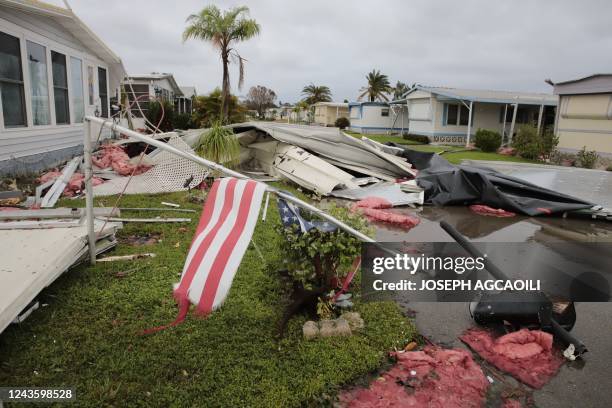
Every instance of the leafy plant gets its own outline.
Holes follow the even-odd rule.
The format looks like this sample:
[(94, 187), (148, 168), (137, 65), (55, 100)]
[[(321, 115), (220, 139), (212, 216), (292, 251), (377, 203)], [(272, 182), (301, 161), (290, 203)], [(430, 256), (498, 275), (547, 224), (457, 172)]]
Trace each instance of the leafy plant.
[(147, 103), (147, 109), (145, 113), (146, 119), (153, 125), (163, 132), (168, 132), (173, 130), (174, 108), (172, 104), (168, 101), (158, 102), (160, 101), (151, 101)]
[(576, 159), (576, 155), (569, 153), (560, 151), (555, 149), (550, 155), (550, 163), (558, 165), (571, 166), (575, 165)]
[(212, 161), (226, 165), (231, 167), (237, 164), (240, 151), (240, 146), (232, 130), (223, 126), (218, 120), (208, 131), (202, 134), (196, 146), (196, 150), (198, 154)]
[(407, 135), (403, 135), (403, 139), (412, 141), (423, 144), (428, 144), (430, 143), (430, 139), (426, 136), (421, 135), (409, 134), (405, 134)]
[[(221, 116), (222, 102), (222, 92), (218, 87), (209, 94), (205, 95), (194, 97), (192, 120), (194, 128), (207, 128), (213, 126), (214, 123), (218, 121)], [(228, 105), (229, 113), (229, 123), (235, 123), (244, 122), (245, 118), (246, 108), (240, 104), (236, 96), (232, 95), (229, 99)]]
[(348, 118), (344, 117), (340, 117), (336, 119), (334, 123), (334, 126), (340, 128), (340, 129), (344, 129), (350, 126), (350, 122)]
[(332, 94), (330, 88), (324, 85), (320, 86), (315, 85), (312, 83), (303, 88), (302, 93), (305, 97), (304, 100), (308, 105), (312, 105), (318, 102), (330, 102), (332, 99)]
[[(286, 237), (281, 243), (281, 252), (285, 254), (285, 264), (291, 277), (306, 288), (322, 288), (328, 291), (335, 288), (335, 283), (347, 274), (354, 259), (360, 255), (361, 243), (359, 239), (339, 229), (332, 232), (323, 232), (314, 228), (302, 234), (297, 224), (289, 228), (279, 227), (280, 232)], [(359, 215), (353, 214), (343, 207), (332, 206), (329, 210), (330, 214), (346, 223), (353, 228), (365, 233), (371, 233), (366, 220)]]
[(540, 137), (541, 148), (541, 155), (545, 158), (550, 158), (554, 151), (556, 151), (556, 148), (559, 142), (559, 139), (557, 135), (555, 135), (554, 130), (550, 127), (546, 127)]
[(493, 131), (485, 129), (478, 129), (475, 135), (474, 140), (474, 145), (478, 148), (484, 152), (495, 152), (501, 146), (502, 140), (500, 133)]
[(389, 81), (388, 76), (381, 73), (377, 70), (374, 70), (366, 75), (367, 85), (361, 88), (360, 91), (359, 100), (366, 96), (371, 103), (377, 100), (382, 101), (389, 101), (387, 94), (393, 91)]
[(178, 129), (185, 130), (191, 128), (191, 115), (187, 113), (181, 113), (179, 114), (175, 114), (173, 120), (173, 129)]
[(558, 138), (551, 129), (547, 128), (539, 136), (536, 126), (527, 124), (519, 127), (517, 134), (512, 141), (512, 145), (520, 156), (527, 159), (536, 160), (549, 158), (555, 149), (558, 143)]
[(581, 150), (577, 152), (576, 157), (577, 155), (577, 162), (576, 164), (580, 167), (590, 169), (594, 168), (599, 158), (599, 156), (596, 151), (592, 150), (587, 150), (585, 145)]

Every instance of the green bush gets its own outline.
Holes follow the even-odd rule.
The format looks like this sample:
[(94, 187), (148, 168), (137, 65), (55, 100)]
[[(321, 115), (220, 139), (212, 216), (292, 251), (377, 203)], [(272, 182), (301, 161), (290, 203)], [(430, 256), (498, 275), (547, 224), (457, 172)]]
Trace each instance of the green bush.
[(576, 164), (580, 167), (590, 169), (594, 168), (599, 158), (599, 156), (596, 151), (592, 150), (586, 150), (586, 146), (582, 146), (584, 147), (576, 154), (577, 158)]
[(192, 128), (191, 127), (191, 115), (187, 113), (183, 113), (179, 114), (175, 114), (173, 120), (173, 128), (176, 129), (184, 130)]
[[(314, 228), (305, 233), (300, 232), (299, 227), (286, 228), (281, 225), (278, 230), (287, 238), (282, 240), (281, 252), (286, 254), (284, 262), (289, 274), (294, 280), (303, 284), (305, 288), (319, 287), (331, 289), (331, 283), (334, 278), (341, 278), (346, 275), (353, 260), (360, 255), (361, 241), (357, 238), (340, 229), (330, 232), (323, 232)], [(327, 211), (332, 215), (357, 230), (367, 233), (372, 233), (365, 218), (359, 215), (351, 213), (347, 208), (333, 206)]]
[(429, 144), (430, 140), (427, 136), (410, 134), (405, 134), (407, 135), (403, 135), (403, 139), (408, 140), (409, 140), (422, 144)]
[(558, 137), (554, 133), (552, 129), (546, 127), (540, 136), (535, 125), (521, 125), (512, 141), (512, 145), (520, 156), (527, 159), (535, 160), (548, 159), (555, 150), (558, 143)]
[(493, 131), (485, 129), (478, 129), (475, 135), (474, 140), (474, 145), (479, 149), (484, 152), (495, 152), (501, 146), (502, 140), (500, 133)]
[(201, 135), (198, 141), (195, 149), (198, 154), (206, 159), (232, 167), (237, 164), (240, 151), (240, 146), (232, 130), (222, 126), (221, 122), (217, 120), (209, 130)]
[(550, 158), (555, 151), (557, 146), (559, 142), (559, 138), (555, 134), (553, 129), (547, 126), (540, 137), (541, 143), (541, 155), (545, 158)]
[(334, 124), (334, 126), (340, 128), (340, 129), (344, 129), (350, 126), (350, 122), (348, 118), (344, 117), (340, 117), (338, 118), (337, 118)]
[[(156, 126), (163, 132), (168, 132), (173, 130), (174, 112), (174, 106), (168, 101), (164, 101), (161, 103), (158, 101), (151, 101), (147, 103), (147, 110), (145, 113), (146, 119), (152, 124), (149, 126)], [(163, 105), (163, 111), (162, 108), (162, 103)]]

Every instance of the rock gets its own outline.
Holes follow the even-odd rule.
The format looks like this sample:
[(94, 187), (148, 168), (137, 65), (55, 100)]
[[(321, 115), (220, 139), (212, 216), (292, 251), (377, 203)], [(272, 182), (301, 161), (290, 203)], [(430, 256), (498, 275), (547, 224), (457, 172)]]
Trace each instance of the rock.
[(349, 323), (345, 318), (341, 317), (335, 320), (336, 324), (335, 331), (337, 336), (349, 336), (352, 334), (351, 329)]
[(308, 321), (304, 323), (303, 328), (303, 334), (304, 338), (308, 340), (316, 338), (319, 334), (319, 329), (317, 324), (313, 321)]
[(364, 328), (364, 320), (361, 318), (359, 313), (355, 312), (348, 312), (343, 314), (342, 314), (341, 318), (343, 318), (347, 321), (349, 325), (351, 330), (359, 330)]
[(334, 321), (330, 320), (321, 320), (319, 325), (320, 329), (320, 333), (321, 337), (327, 337), (334, 336), (335, 334), (335, 325)]

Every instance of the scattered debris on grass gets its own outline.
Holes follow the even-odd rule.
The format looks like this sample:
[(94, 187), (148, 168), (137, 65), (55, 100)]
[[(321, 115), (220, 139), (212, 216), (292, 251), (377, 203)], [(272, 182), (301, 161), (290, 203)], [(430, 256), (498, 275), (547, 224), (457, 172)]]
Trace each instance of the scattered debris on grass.
[(143, 253), (139, 254), (122, 255), (114, 256), (110, 256), (98, 259), (97, 261), (100, 262), (105, 262), (124, 261), (141, 259), (146, 258), (152, 258), (156, 257), (156, 253)]

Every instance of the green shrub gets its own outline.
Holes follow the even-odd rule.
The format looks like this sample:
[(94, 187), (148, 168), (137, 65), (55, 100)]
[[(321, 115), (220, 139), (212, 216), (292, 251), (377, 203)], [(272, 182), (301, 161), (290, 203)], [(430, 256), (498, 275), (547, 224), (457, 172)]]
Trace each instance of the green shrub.
[(576, 156), (577, 155), (565, 152), (561, 152), (555, 149), (551, 152), (550, 157), (550, 163), (557, 165), (570, 166), (574, 165), (576, 161)]
[(606, 167), (606, 171), (612, 171), (612, 165), (610, 165)]
[(427, 136), (410, 134), (405, 134), (402, 139), (409, 140), (422, 144), (429, 144), (430, 140)]
[[(341, 278), (346, 275), (355, 257), (360, 256), (361, 246), (361, 240), (339, 229), (332, 232), (323, 232), (314, 228), (305, 233), (301, 232), (298, 226), (287, 228), (281, 225), (277, 227), (286, 239), (282, 240), (281, 252), (286, 254), (284, 262), (289, 274), (294, 280), (303, 284), (305, 288), (319, 287), (331, 289), (331, 283), (334, 278)], [(365, 233), (372, 233), (365, 218), (359, 215), (350, 213), (347, 208), (332, 206), (327, 212), (354, 228)]]
[(334, 124), (334, 126), (340, 128), (340, 129), (344, 129), (350, 126), (350, 122), (348, 118), (344, 117), (340, 117), (338, 118), (337, 118)]
[(535, 125), (521, 125), (518, 130), (512, 141), (512, 145), (520, 156), (527, 159), (535, 160), (548, 159), (555, 150), (558, 143), (558, 138), (550, 128), (545, 129), (540, 136)]
[(541, 155), (545, 158), (550, 158), (554, 151), (556, 151), (556, 148), (559, 142), (559, 138), (555, 134), (553, 129), (547, 126), (540, 137), (541, 143)]
[(187, 113), (182, 113), (180, 114), (175, 114), (173, 120), (173, 128), (176, 129), (185, 130), (191, 128), (191, 115)]
[[(173, 130), (174, 106), (168, 101), (164, 101), (161, 103), (158, 101), (151, 101), (147, 103), (147, 110), (145, 113), (146, 119), (152, 124), (149, 126), (155, 126), (159, 128), (162, 132), (168, 132)], [(163, 111), (162, 108), (162, 103), (163, 105)]]
[(576, 164), (580, 167), (590, 169), (594, 168), (599, 158), (599, 156), (596, 151), (592, 150), (586, 150), (586, 146), (582, 146), (584, 147), (576, 154), (577, 158), (577, 162)]
[(495, 152), (501, 146), (502, 140), (500, 133), (493, 131), (485, 129), (478, 129), (475, 135), (474, 140), (474, 145), (479, 149), (484, 152)]

